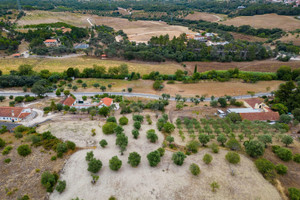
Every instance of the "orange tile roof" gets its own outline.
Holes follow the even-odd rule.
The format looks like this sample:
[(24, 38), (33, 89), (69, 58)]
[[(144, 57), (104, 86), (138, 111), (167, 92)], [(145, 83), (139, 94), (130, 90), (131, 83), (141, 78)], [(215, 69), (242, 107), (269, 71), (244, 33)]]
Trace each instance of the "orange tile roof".
[(55, 39), (48, 39), (43, 42), (48, 43), (57, 42), (57, 40)]
[(110, 106), (112, 103), (113, 99), (106, 97), (101, 100), (103, 104), (107, 105), (105, 106)]
[(63, 105), (72, 106), (75, 101), (76, 100), (72, 97), (70, 96), (63, 101)]
[(250, 98), (248, 99), (244, 99), (245, 102), (249, 104), (253, 109), (257, 103), (258, 104), (259, 104), (264, 102), (262, 98)]
[(22, 54), (19, 53), (15, 53), (17, 54), (13, 54), (13, 56), (20, 56)]
[(240, 115), (243, 121), (245, 119), (252, 121), (278, 121), (279, 119), (279, 113), (277, 112), (270, 111), (268, 112), (250, 113), (240, 113)]
[[(0, 107), (0, 116), (3, 117), (9, 117), (24, 118), (29, 115), (31, 114), (29, 113), (22, 113), (22, 111), (26, 108), (22, 107)], [(14, 116), (11, 114), (14, 113)]]

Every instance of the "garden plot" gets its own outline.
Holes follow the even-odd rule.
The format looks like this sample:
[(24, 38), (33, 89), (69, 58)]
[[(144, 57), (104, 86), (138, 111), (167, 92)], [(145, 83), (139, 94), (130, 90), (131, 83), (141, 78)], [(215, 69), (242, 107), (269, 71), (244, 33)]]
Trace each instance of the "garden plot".
[[(81, 150), (75, 153), (71, 157), (67, 162), (60, 176), (60, 180), (66, 180), (67, 186), (65, 191), (61, 194), (56, 191), (51, 194), (50, 199), (52, 200), (77, 198), (83, 199), (107, 199), (114, 195), (118, 200), (127, 199), (193, 199), (271, 199), (273, 200), (281, 199), (279, 194), (276, 189), (259, 174), (251, 160), (242, 155), (240, 164), (234, 166), (227, 163), (225, 159), (226, 150), (221, 150), (219, 154), (213, 154), (213, 160), (211, 164), (207, 165), (203, 163), (202, 158), (205, 153), (211, 153), (211, 150), (205, 149), (196, 154), (187, 157), (183, 165), (179, 166), (175, 165), (171, 159), (173, 153), (167, 150), (157, 167), (150, 167), (146, 158), (148, 153), (161, 147), (163, 140), (163, 136), (156, 128), (155, 122), (151, 125), (142, 124), (138, 140), (133, 139), (131, 132), (133, 128), (133, 122), (129, 114), (129, 124), (123, 127), (125, 133), (128, 137), (128, 146), (123, 156), (120, 155), (119, 148), (115, 144), (116, 135), (104, 135), (99, 125), (99, 121), (76, 121), (56, 122), (50, 126), (48, 125), (41, 126), (39, 129), (44, 131), (49, 130), (56, 136), (68, 140), (73, 141), (82, 146), (87, 145), (83, 142), (92, 138), (96, 141), (97, 148), (93, 149), (94, 157), (101, 160), (103, 164), (102, 168), (97, 174), (100, 178), (94, 186), (91, 182), (92, 178), (89, 171), (87, 171), (88, 165), (85, 159), (86, 153), (92, 150)], [(127, 162), (128, 154), (135, 151), (138, 152), (142, 157), (140, 165), (136, 168), (131, 167)], [(122, 167), (116, 172), (109, 169), (109, 160), (116, 155), (122, 160)], [(155, 129), (159, 140), (155, 143), (150, 143), (145, 136), (148, 129)], [(190, 163), (195, 163), (199, 165), (202, 173), (197, 177), (193, 176), (189, 170)], [(216, 193), (212, 192), (210, 185), (213, 181), (219, 182), (220, 188)], [(108, 147), (104, 148), (100, 147), (98, 142), (104, 138), (108, 143)], [(96, 128), (96, 136), (91, 136), (91, 129)], [(233, 169), (235, 173), (235, 177), (230, 174)], [(153, 115), (151, 120), (155, 121)], [(101, 122), (101, 126), (105, 123)]]

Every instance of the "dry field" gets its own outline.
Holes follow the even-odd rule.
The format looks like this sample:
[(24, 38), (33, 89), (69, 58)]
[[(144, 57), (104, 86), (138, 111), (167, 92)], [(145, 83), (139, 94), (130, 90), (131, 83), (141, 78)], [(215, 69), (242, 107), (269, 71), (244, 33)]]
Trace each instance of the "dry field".
[(123, 61), (115, 60), (102, 60), (97, 58), (82, 56), (84, 57), (62, 58), (18, 58), (4, 58), (0, 59), (0, 68), (6, 75), (11, 70), (17, 70), (20, 65), (25, 64), (30, 64), (34, 66), (34, 71), (40, 71), (46, 69), (52, 72), (62, 72), (70, 67), (77, 68), (81, 71), (86, 67), (92, 68), (94, 64), (104, 66), (108, 69), (109, 67), (118, 66), (125, 63), (129, 66), (129, 71), (139, 72), (141, 74), (147, 74), (153, 71), (158, 71), (163, 74), (171, 74), (175, 73), (177, 69), (182, 69), (182, 66), (180, 64), (172, 62), (158, 63), (136, 62)]
[(300, 27), (300, 21), (296, 19), (292, 16), (286, 16), (274, 14), (267, 14), (263, 15), (245, 16), (236, 17), (219, 23), (221, 23), (227, 25), (232, 25), (236, 26), (249, 25), (256, 28), (270, 28), (268, 29), (276, 28), (280, 28), (286, 31), (290, 31), (292, 30), (299, 29)]
[[(129, 124), (123, 127), (129, 140), (127, 149), (122, 157), (119, 152), (119, 148), (115, 146), (115, 135), (104, 135), (99, 127), (99, 121), (73, 121), (55, 122), (48, 125), (42, 125), (38, 131), (50, 130), (55, 135), (65, 140), (72, 140), (81, 146), (87, 144), (88, 141), (92, 141), (97, 144), (102, 139), (108, 140), (108, 146), (103, 149), (98, 144), (93, 151), (96, 158), (101, 160), (103, 164), (101, 171), (97, 174), (101, 177), (95, 185), (91, 185), (91, 178), (90, 174), (87, 170), (87, 164), (85, 160), (85, 155), (89, 150), (82, 150), (75, 153), (71, 157), (67, 162), (60, 177), (67, 182), (66, 190), (61, 194), (55, 192), (51, 194), (50, 199), (54, 200), (59, 199), (69, 199), (78, 197), (81, 199), (97, 199), (100, 195), (103, 200), (115, 195), (116, 199), (163, 199), (161, 200), (183, 199), (268, 199), (272, 200), (281, 199), (278, 191), (259, 174), (251, 160), (241, 154), (241, 164), (234, 166), (228, 164), (225, 160), (225, 155), (227, 151), (221, 150), (219, 154), (214, 154), (212, 163), (209, 165), (203, 164), (202, 157), (211, 150), (205, 149), (194, 155), (188, 156), (182, 166), (176, 166), (171, 160), (172, 152), (167, 151), (157, 167), (150, 167), (147, 160), (146, 155), (150, 152), (160, 147), (164, 137), (157, 130), (155, 125), (142, 125), (139, 138), (135, 141), (131, 134), (132, 126), (133, 122), (130, 115), (126, 115), (129, 119)], [(127, 163), (127, 158), (129, 153), (135, 151), (140, 153), (142, 157), (140, 165), (136, 168), (130, 167)], [(122, 166), (120, 170), (116, 172), (109, 169), (108, 163), (110, 158), (116, 155), (122, 160)], [(154, 127), (159, 138), (155, 145), (146, 140), (146, 131)], [(201, 173), (197, 178), (190, 174), (188, 166), (192, 163), (197, 163), (200, 167)], [(220, 189), (215, 193), (212, 192), (209, 184), (215, 180), (220, 184)], [(96, 136), (90, 136), (90, 129), (96, 128)], [(232, 169), (236, 172), (235, 177), (230, 174)], [(154, 120), (154, 114), (150, 117)], [(100, 126), (104, 124), (104, 122), (100, 122)]]
[(190, 14), (185, 17), (184, 19), (193, 20), (202, 20), (212, 22), (217, 22), (223, 20), (226, 16), (227, 15), (215, 14), (208, 13), (202, 12), (195, 12), (194, 14)]
[(187, 27), (179, 26), (171, 26), (164, 22), (152, 21), (144, 21), (140, 20), (136, 21), (128, 21), (127, 19), (112, 17), (103, 17), (95, 15), (82, 14), (66, 12), (59, 12), (37, 11), (29, 11), (25, 17), (18, 22), (21, 26), (29, 24), (51, 23), (58, 22), (63, 22), (82, 27), (90, 26), (87, 20), (89, 18), (93, 24), (100, 25), (104, 24), (113, 28), (116, 30), (123, 30), (128, 36), (129, 40), (139, 42), (146, 42), (153, 36), (157, 36), (169, 34), (170, 38), (176, 36), (176, 37), (183, 33), (193, 33)]
[(278, 39), (279, 40), (282, 42), (286, 43), (293, 42), (294, 45), (296, 45), (300, 46), (300, 34), (296, 34), (292, 35), (290, 32), (287, 36), (283, 36), (282, 38)]
[(229, 62), (225, 63), (215, 62), (185, 62), (183, 63), (187, 65), (186, 70), (190, 71), (189, 72), (189, 73), (193, 73), (195, 65), (199, 66), (198, 67), (198, 72), (203, 72), (213, 70), (226, 70), (236, 68), (238, 68), (243, 71), (247, 71), (268, 72), (276, 72), (279, 67), (285, 65), (289, 66), (293, 69), (299, 68), (300, 66), (300, 61), (295, 61), (283, 62), (275, 60), (261, 60), (263, 61), (242, 62)]
[(235, 40), (246, 40), (252, 42), (264, 42), (268, 39), (265, 38), (262, 38), (254, 36), (248, 35), (243, 34), (234, 32), (230, 32), (231, 36), (232, 34)]
[[(41, 147), (36, 148), (32, 147), (32, 153), (25, 157), (18, 155), (17, 151), (17, 147), (22, 144), (26, 144), (28, 142), (23, 142), (26, 136), (20, 139), (16, 139), (12, 133), (6, 133), (0, 136), (0, 137), (7, 142), (12, 141), (9, 145), (13, 147), (13, 148), (9, 154), (4, 156), (1, 153), (0, 158), (0, 193), (1, 199), (10, 200), (14, 200), (19, 198), (26, 194), (33, 200), (38, 200), (46, 198), (46, 189), (42, 186), (40, 182), (42, 173), (47, 170), (52, 172), (55, 171), (59, 173), (62, 168), (63, 168), (65, 160), (70, 157), (65, 155), (63, 159), (58, 159), (55, 161), (51, 161), (52, 156), (56, 155), (56, 153), (52, 151), (46, 151)], [(7, 158), (11, 158), (11, 162), (7, 164), (3, 161)], [(11, 196), (8, 192), (12, 192)]]

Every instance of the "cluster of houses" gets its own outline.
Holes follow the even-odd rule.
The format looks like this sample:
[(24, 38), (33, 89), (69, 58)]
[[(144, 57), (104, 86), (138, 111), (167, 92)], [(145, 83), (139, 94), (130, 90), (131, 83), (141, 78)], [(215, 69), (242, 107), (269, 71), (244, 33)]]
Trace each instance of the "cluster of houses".
[(214, 33), (204, 32), (199, 32), (201, 33), (191, 34), (186, 34), (187, 39), (192, 40), (196, 40), (201, 42), (205, 42), (207, 46), (223, 45), (223, 46), (227, 44), (229, 44), (229, 42), (228, 41), (222, 42), (213, 42), (212, 39), (214, 38), (218, 38), (218, 35)]
[(238, 113), (240, 116), (242, 120), (257, 121), (275, 122), (279, 120), (279, 113), (277, 112), (272, 111), (263, 101), (263, 99), (259, 98), (252, 98), (250, 99), (245, 99), (243, 104), (247, 107), (245, 108), (231, 108), (227, 109), (226, 113), (221, 110), (218, 110), (219, 116), (223, 117), (230, 113)]
[(96, 107), (100, 108), (104, 106), (108, 107), (113, 106), (114, 106), (114, 109), (117, 110), (119, 109), (119, 104), (113, 102), (113, 99), (107, 97), (103, 98), (98, 102), (93, 102), (90, 100), (83, 100), (82, 98), (78, 99), (75, 99), (71, 96), (68, 97), (61, 103), (65, 106), (73, 107), (77, 109), (81, 109), (83, 108), (87, 109), (91, 107)]

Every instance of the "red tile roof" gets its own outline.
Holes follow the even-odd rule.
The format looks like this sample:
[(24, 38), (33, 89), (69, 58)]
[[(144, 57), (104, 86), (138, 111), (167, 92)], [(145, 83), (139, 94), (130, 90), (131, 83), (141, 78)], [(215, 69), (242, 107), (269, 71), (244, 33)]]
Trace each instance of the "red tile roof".
[(51, 43), (56, 42), (58, 41), (55, 39), (48, 39), (43, 42), (47, 43)]
[[(11, 117), (22, 118), (22, 119), (28, 116), (29, 115), (31, 114), (29, 113), (20, 113), (25, 109), (27, 108), (21, 107), (0, 107), (0, 116), (3, 117)], [(11, 114), (14, 113), (14, 116)]]
[(14, 57), (18, 56), (22, 56), (21, 55), (20, 53), (15, 53), (17, 54), (13, 54)]
[(63, 101), (63, 105), (72, 106), (75, 101), (76, 100), (72, 97), (70, 96)]
[(261, 98), (251, 98), (249, 99), (245, 99), (244, 101), (249, 104), (252, 108), (254, 108), (256, 104), (259, 104), (263, 103), (263, 99)]
[(106, 97), (101, 100), (103, 104), (107, 105), (105, 106), (110, 106), (112, 103), (113, 99)]
[(243, 121), (245, 119), (252, 121), (269, 121), (267, 120), (272, 121), (278, 121), (279, 119), (279, 113), (277, 112), (270, 111), (268, 112), (250, 113), (240, 113), (240, 115)]

